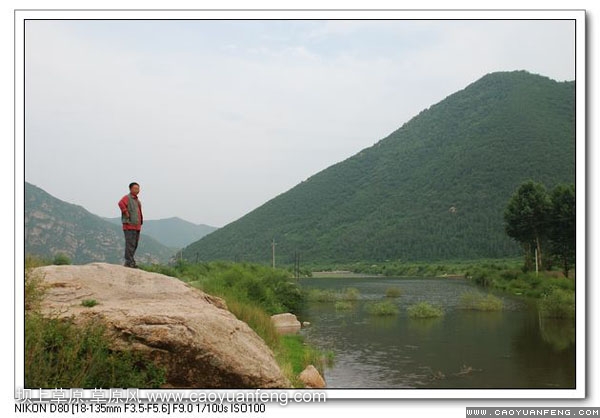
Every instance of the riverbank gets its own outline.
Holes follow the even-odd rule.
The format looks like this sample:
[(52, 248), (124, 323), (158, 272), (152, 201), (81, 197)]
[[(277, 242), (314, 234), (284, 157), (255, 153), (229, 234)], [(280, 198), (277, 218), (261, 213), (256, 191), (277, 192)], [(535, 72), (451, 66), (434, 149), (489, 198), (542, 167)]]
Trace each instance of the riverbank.
[(347, 270), (335, 270), (331, 271), (313, 271), (311, 277), (316, 278), (369, 278), (382, 277), (382, 274), (373, 274), (357, 273)]
[(273, 352), (282, 371), (294, 387), (304, 387), (298, 378), (299, 370), (301, 371), (311, 364), (322, 374), (328, 356), (307, 344), (301, 335), (282, 335), (278, 334), (271, 320), (271, 315), (288, 312), (299, 315), (307, 299), (299, 284), (291, 276), (289, 271), (282, 269), (274, 269), (269, 266), (247, 263), (222, 262), (194, 263), (180, 261), (172, 265), (152, 265), (142, 266), (144, 270), (156, 272), (177, 278), (207, 293), (224, 299), (229, 310), (240, 320), (247, 323), (265, 342)]
[[(33, 269), (49, 264), (47, 260), (28, 258), (26, 268), (25, 292), (26, 296), (25, 341), (27, 356), (25, 363), (26, 384), (35, 387), (59, 387), (64, 386), (91, 387), (140, 387), (157, 388), (169, 383), (165, 368), (132, 352), (114, 350), (115, 341), (102, 324), (97, 323), (86, 325), (44, 316), (40, 308), (42, 301), (46, 305), (51, 302), (45, 296), (47, 275), (32, 274)], [(256, 333), (253, 338), (258, 341), (262, 340), (274, 356), (274, 361), (292, 387), (304, 387), (298, 376), (310, 363), (322, 373), (327, 359), (325, 354), (307, 345), (302, 335), (279, 335), (270, 319), (272, 314), (286, 312), (298, 312), (303, 305), (305, 296), (288, 272), (258, 265), (231, 263), (188, 264), (183, 262), (172, 266), (161, 265), (143, 266), (141, 270), (132, 270), (112, 265), (61, 266), (65, 269), (115, 269), (115, 273), (107, 273), (107, 277), (118, 277), (117, 270), (128, 270), (128, 275), (143, 276), (152, 272), (174, 277), (205, 292), (209, 306), (214, 296), (224, 299), (233, 322), (243, 321)], [(75, 304), (73, 310), (107, 310), (112, 306), (106, 297), (98, 292), (91, 292), (97, 299), (82, 300), (81, 306)], [(157, 286), (166, 292), (166, 297), (183, 286), (163, 276), (168, 282)], [(81, 280), (92, 280), (90, 274), (80, 273)], [(168, 315), (173, 310), (168, 307), (162, 309), (161, 315)], [(151, 280), (158, 281), (161, 276), (153, 275)], [(150, 277), (138, 282), (149, 284)], [(207, 324), (201, 319), (199, 323)], [(157, 297), (162, 295), (151, 293)]]
[(313, 277), (318, 278), (416, 278), (414, 277), (453, 279), (465, 279), (487, 289), (494, 289), (517, 296), (521, 296), (534, 299), (540, 306), (541, 311), (548, 315), (555, 317), (574, 317), (575, 275), (574, 268), (566, 279), (561, 271), (555, 270), (535, 272), (523, 272), (521, 258), (509, 258), (511, 259), (425, 262), (390, 262), (380, 263), (364, 262), (326, 267), (321, 265), (319, 270), (313, 273)]

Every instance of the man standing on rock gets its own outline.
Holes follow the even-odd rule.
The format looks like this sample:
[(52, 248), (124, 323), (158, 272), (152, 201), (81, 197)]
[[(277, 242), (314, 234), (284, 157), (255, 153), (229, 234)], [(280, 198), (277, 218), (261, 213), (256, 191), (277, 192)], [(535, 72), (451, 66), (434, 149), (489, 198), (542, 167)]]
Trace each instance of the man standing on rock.
[(138, 197), (140, 187), (138, 183), (133, 182), (129, 184), (130, 192), (121, 199), (118, 203), (121, 213), (122, 224), (125, 237), (125, 252), (124, 256), (125, 260), (125, 267), (138, 268), (134, 258), (140, 236), (141, 227), (143, 223), (143, 219), (141, 203)]

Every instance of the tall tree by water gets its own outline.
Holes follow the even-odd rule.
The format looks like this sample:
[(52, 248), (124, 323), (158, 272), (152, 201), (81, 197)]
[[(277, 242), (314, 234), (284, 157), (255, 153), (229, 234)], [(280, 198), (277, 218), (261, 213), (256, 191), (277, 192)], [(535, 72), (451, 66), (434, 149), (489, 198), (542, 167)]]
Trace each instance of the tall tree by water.
[(544, 185), (530, 180), (521, 184), (509, 201), (504, 213), (505, 227), (506, 233), (512, 238), (521, 243), (525, 252), (525, 264), (528, 269), (532, 269), (533, 252), (537, 248), (537, 258), (538, 266), (542, 269), (542, 241), (547, 235), (551, 203)]
[(565, 277), (568, 277), (569, 271), (574, 264), (575, 260), (575, 239), (576, 235), (575, 228), (576, 224), (575, 203), (575, 188), (573, 184), (568, 185), (560, 184), (554, 188), (551, 196), (550, 219), (549, 227), (550, 249), (552, 254), (560, 263)]

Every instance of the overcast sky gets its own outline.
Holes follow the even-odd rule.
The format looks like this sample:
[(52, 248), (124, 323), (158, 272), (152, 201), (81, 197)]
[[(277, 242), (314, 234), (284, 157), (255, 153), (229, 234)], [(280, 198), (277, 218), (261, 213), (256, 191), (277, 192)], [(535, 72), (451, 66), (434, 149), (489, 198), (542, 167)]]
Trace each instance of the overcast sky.
[(99, 216), (119, 217), (117, 202), (127, 191), (129, 181), (140, 182), (145, 219), (176, 217), (220, 227), (235, 220), (316, 173), (378, 142), (424, 109), (493, 71), (525, 70), (561, 81), (575, 79), (574, 21), (116, 21), (53, 21), (29, 20), (25, 32), (26, 96), (25, 179), (60, 199), (80, 205)]

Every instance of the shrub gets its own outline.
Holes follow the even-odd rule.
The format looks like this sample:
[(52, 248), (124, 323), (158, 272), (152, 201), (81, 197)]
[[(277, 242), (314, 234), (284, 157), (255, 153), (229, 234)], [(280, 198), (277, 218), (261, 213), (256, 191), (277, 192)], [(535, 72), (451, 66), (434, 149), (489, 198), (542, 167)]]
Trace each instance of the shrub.
[(365, 308), (368, 314), (373, 315), (381, 316), (394, 315), (398, 314), (399, 311), (397, 305), (390, 301), (382, 301), (378, 302), (373, 302), (366, 304)]
[(360, 295), (360, 293), (358, 289), (354, 288), (345, 288), (342, 292), (338, 297), (339, 300), (351, 301), (355, 301), (359, 299)]
[(52, 264), (57, 265), (70, 265), (71, 261), (67, 254), (61, 253), (57, 253), (59, 254), (56, 254), (53, 260)]
[(324, 302), (347, 301), (355, 301), (359, 299), (360, 293), (358, 289), (354, 288), (345, 288), (341, 291), (337, 291), (330, 289), (310, 289), (307, 295), (307, 299), (314, 302)]
[(389, 287), (391, 288), (387, 288), (385, 292), (385, 296), (389, 298), (396, 298), (401, 296), (402, 295), (402, 291), (400, 288), (396, 287)]
[(443, 309), (434, 306), (427, 302), (421, 302), (414, 305), (409, 306), (407, 309), (408, 316), (411, 318), (433, 318), (440, 317), (444, 315)]
[(316, 289), (309, 289), (307, 296), (308, 300), (315, 302), (335, 302), (338, 298), (336, 292), (332, 290)]
[(485, 311), (497, 311), (502, 310), (503, 306), (503, 301), (491, 294), (483, 295), (481, 293), (470, 291), (462, 294), (459, 301), (459, 307), (463, 309)]
[(353, 304), (349, 301), (336, 301), (334, 306), (336, 310), (350, 310), (353, 308)]
[(85, 307), (92, 307), (97, 305), (99, 303), (94, 299), (84, 299), (86, 300), (82, 300), (81, 305)]
[(538, 303), (539, 312), (542, 317), (553, 318), (565, 318), (569, 319), (575, 317), (575, 292), (567, 291), (562, 289), (556, 288), (549, 294), (543, 298)]

